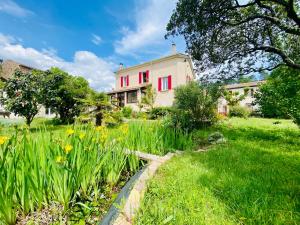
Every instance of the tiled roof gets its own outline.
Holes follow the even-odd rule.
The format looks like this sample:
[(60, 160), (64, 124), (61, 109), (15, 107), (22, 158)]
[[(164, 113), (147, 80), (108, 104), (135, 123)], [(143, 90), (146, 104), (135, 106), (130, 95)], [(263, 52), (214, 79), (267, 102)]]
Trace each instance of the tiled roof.
[(227, 89), (234, 89), (246, 87), (256, 87), (260, 85), (261, 84), (267, 82), (264, 80), (260, 80), (262, 81), (256, 81), (244, 83), (233, 84), (227, 85), (224, 87)]

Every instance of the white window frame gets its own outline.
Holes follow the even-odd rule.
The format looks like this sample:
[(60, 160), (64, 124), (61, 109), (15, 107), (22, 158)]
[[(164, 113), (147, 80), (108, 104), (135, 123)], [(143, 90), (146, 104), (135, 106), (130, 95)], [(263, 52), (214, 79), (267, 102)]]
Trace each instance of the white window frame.
[(168, 83), (168, 76), (164, 76), (166, 77), (162, 77), (161, 80), (161, 91), (165, 91), (169, 90)]
[(127, 84), (127, 76), (122, 76), (123, 80), (123, 87), (128, 87)]

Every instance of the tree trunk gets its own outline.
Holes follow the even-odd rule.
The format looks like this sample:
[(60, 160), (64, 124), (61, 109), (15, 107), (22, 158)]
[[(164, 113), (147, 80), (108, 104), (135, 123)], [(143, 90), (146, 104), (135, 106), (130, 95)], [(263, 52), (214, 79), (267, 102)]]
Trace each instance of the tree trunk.
[(102, 124), (103, 115), (100, 111), (100, 113), (97, 113), (96, 116), (96, 126), (101, 126)]

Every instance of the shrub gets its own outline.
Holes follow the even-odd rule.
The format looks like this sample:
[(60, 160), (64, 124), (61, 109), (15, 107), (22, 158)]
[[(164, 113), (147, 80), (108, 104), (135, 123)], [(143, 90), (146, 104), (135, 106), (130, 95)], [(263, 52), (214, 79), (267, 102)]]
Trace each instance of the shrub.
[(220, 96), (220, 90), (219, 86), (210, 84), (205, 86), (200, 84), (196, 82), (192, 82), (184, 86), (181, 86), (175, 89), (175, 94), (174, 109), (171, 114), (174, 126), (185, 130), (189, 132), (195, 129), (212, 125), (217, 121), (216, 115), (217, 103)]
[(300, 71), (298, 70), (285, 67), (280, 67), (272, 72), (266, 83), (263, 84), (255, 95), (256, 99), (256, 104), (259, 104), (259, 109), (264, 117), (290, 118), (300, 127), (300, 81)]
[(123, 107), (121, 111), (122, 111), (123, 116), (126, 118), (131, 118), (132, 116), (133, 110), (130, 106), (127, 106)]
[(251, 113), (251, 110), (249, 108), (240, 106), (232, 106), (231, 108), (230, 106), (229, 115), (231, 117), (235, 117), (248, 118)]
[(172, 108), (170, 107), (155, 107), (157, 108), (153, 108), (150, 112), (149, 117), (151, 119), (158, 119), (166, 116), (170, 114), (172, 110)]

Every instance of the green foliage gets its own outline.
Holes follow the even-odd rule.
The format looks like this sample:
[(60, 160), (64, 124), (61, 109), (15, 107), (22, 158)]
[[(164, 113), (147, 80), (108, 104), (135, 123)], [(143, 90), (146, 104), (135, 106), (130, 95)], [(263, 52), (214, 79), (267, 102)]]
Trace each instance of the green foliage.
[(90, 91), (90, 94), (88, 95), (86, 99), (79, 99), (79, 100), (83, 105), (84, 112), (83, 114), (88, 116), (95, 117), (95, 122), (96, 126), (100, 126), (101, 125), (105, 115), (106, 114), (111, 111), (113, 107), (110, 102), (108, 96), (104, 93), (98, 93), (94, 91)]
[(264, 69), (272, 70), (275, 67), (283, 65), (300, 70), (300, 38), (299, 1), (274, 1), (266, 0), (262, 1), (256, 0), (249, 1), (219, 0), (179, 0), (167, 26), (167, 37), (171, 35), (182, 35), (185, 39), (188, 53), (193, 57), (196, 67), (199, 72), (205, 72), (203, 79), (207, 78), (220, 79), (231, 77), (236, 77), (242, 74), (248, 74), (252, 72), (259, 72)]
[(44, 105), (51, 108), (53, 112), (59, 114), (62, 123), (73, 123), (76, 116), (78, 116), (80, 112), (80, 108), (82, 105), (81, 99), (86, 99), (91, 92), (88, 82), (82, 77), (73, 76), (57, 68), (53, 68), (45, 72), (39, 72), (44, 76), (43, 84), (44, 88), (42, 94), (44, 101)]
[(148, 111), (151, 111), (149, 110), (153, 109), (155, 101), (156, 96), (156, 92), (155, 91), (152, 87), (153, 86), (147, 86), (146, 90), (144, 94), (141, 99), (141, 102), (139, 104), (140, 109), (144, 108), (145, 109)]
[(175, 94), (174, 109), (171, 116), (173, 121), (173, 125), (187, 131), (190, 131), (197, 128), (211, 125), (216, 122), (216, 112), (218, 99), (220, 96), (220, 90), (219, 86), (215, 85), (210, 85), (204, 86), (199, 84), (195, 82), (192, 82), (184, 86), (181, 86), (175, 89)]
[(33, 119), (38, 112), (40, 108), (40, 104), (42, 101), (41, 94), (43, 86), (42, 87), (41, 78), (42, 78), (39, 74), (31, 73), (23, 73), (20, 71), (16, 71), (11, 79), (8, 80), (5, 84), (3, 90), (6, 94), (2, 96), (1, 101), (8, 111), (12, 112), (22, 117), (25, 117), (27, 125), (30, 125)]
[(229, 110), (229, 117), (235, 117), (248, 118), (251, 113), (251, 110), (250, 109), (246, 107), (240, 106), (236, 105), (238, 106), (231, 106)]
[[(37, 129), (32, 133), (27, 130), (16, 131), (9, 137), (0, 135), (0, 221), (9, 224), (16, 224), (16, 215), (23, 216), (50, 206), (55, 202), (59, 206), (61, 206), (60, 213), (70, 215), (71, 210), (79, 204), (83, 205), (86, 202), (94, 202), (103, 201), (101, 195), (107, 194), (106, 198), (109, 198), (109, 194), (116, 186), (123, 174), (135, 172), (139, 167), (137, 156), (125, 154), (123, 150), (123, 144), (118, 144), (113, 141), (116, 137), (109, 136), (107, 128), (103, 127), (100, 129), (89, 126), (82, 127), (69, 128), (54, 134), (48, 130), (44, 128)], [(110, 189), (107, 193), (103, 189)]]
[(247, 96), (249, 92), (249, 90), (248, 88), (244, 88), (244, 93), (240, 94), (239, 92), (224, 90), (223, 92), (223, 96), (227, 102), (228, 105), (231, 106), (237, 106), (240, 102), (240, 101), (244, 100)]
[(133, 110), (130, 106), (127, 106), (123, 107), (121, 111), (122, 111), (123, 116), (126, 118), (131, 118), (132, 116)]
[(135, 121), (129, 123), (127, 135), (124, 137), (126, 141), (126, 147), (130, 149), (142, 151), (154, 154), (163, 155), (169, 152), (173, 152), (177, 150), (190, 150), (194, 147), (192, 137), (179, 129), (175, 129), (165, 125), (162, 121)]
[(259, 90), (256, 94), (256, 101), (263, 116), (267, 117), (292, 118), (296, 124), (300, 125), (300, 71), (282, 67), (272, 72), (266, 83), (261, 86)]
[(299, 148), (300, 142), (298, 129), (291, 121), (281, 120), (282, 124), (276, 125), (272, 123), (277, 120), (251, 118), (247, 119), (231, 118), (226, 124), (198, 131), (198, 135), (206, 139), (211, 132), (221, 131), (228, 141), (226, 144), (216, 145), (206, 152), (196, 153), (185, 153), (173, 158), (160, 168), (156, 175), (150, 182), (134, 224), (138, 225), (151, 224), (164, 224), (164, 220), (169, 222), (165, 224), (191, 225), (224, 224), (297, 224), (299, 220), (299, 197), (300, 155)]
[(149, 118), (152, 119), (158, 119), (162, 118), (171, 114), (172, 110), (172, 108), (170, 107), (156, 107), (152, 109), (149, 113)]

